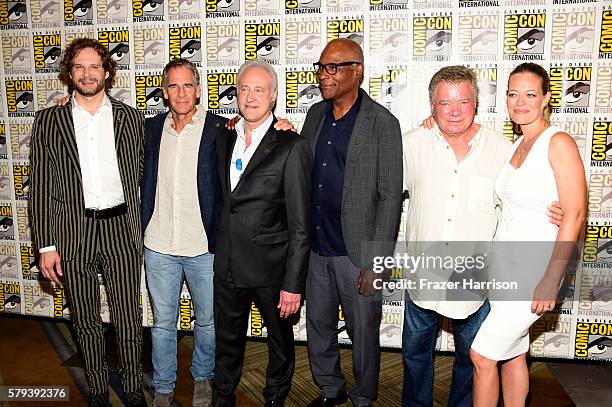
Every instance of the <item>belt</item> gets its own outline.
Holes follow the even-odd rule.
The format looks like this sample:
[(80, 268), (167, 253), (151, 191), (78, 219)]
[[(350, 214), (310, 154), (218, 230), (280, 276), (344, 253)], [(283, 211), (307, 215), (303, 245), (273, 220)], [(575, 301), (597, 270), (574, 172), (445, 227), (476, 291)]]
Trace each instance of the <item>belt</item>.
[(98, 219), (103, 219), (101, 220), (113, 218), (127, 213), (127, 207), (125, 203), (110, 208), (100, 209), (101, 210), (86, 208), (85, 211), (85, 217), (89, 218)]

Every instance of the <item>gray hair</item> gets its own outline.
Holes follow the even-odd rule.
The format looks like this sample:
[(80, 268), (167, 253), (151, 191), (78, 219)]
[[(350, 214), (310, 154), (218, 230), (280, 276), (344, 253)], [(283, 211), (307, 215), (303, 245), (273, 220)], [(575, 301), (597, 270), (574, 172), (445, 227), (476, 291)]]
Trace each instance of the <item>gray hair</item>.
[(468, 82), (474, 91), (476, 104), (478, 101), (479, 90), (477, 82), (477, 76), (473, 69), (467, 67), (462, 65), (446, 66), (442, 68), (433, 75), (428, 88), (430, 101), (434, 101), (434, 95), (437, 89), (437, 87), (441, 82), (456, 84), (463, 82)]
[(266, 71), (270, 77), (272, 82), (272, 88), (273, 92), (277, 92), (278, 84), (278, 79), (277, 74), (271, 64), (264, 60), (260, 59), (253, 59), (247, 61), (240, 67), (236, 78), (236, 82), (237, 88), (240, 83), (240, 79), (243, 74), (250, 69), (257, 67), (262, 69)]
[(198, 86), (200, 85), (200, 76), (199, 72), (197, 68), (193, 63), (188, 60), (184, 58), (176, 58), (167, 63), (163, 71), (163, 80), (162, 87), (167, 90), (169, 71), (172, 69), (180, 67), (184, 67), (189, 69), (192, 74), (192, 79), (195, 85)]

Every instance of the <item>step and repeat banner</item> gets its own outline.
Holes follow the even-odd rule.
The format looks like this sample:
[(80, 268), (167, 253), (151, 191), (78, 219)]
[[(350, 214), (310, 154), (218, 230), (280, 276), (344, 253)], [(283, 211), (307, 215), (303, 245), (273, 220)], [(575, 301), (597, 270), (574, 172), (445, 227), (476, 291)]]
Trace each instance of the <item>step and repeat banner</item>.
[[(399, 118), (404, 132), (418, 125), (429, 113), (427, 85), (433, 73), (444, 65), (464, 64), (473, 68), (479, 77), (480, 97), (478, 121), (512, 139), (514, 135), (504, 106), (507, 75), (520, 62), (533, 61), (547, 67), (551, 76), (553, 122), (571, 134), (579, 144), (589, 184), (589, 213), (581, 259), (566, 280), (570, 288), (564, 302), (533, 325), (531, 355), (583, 359), (612, 359), (612, 1), (566, 0), (445, 1), (429, 0), (0, 0), (0, 221), (0, 312), (69, 319), (70, 309), (64, 290), (45, 281), (39, 273), (29, 223), (29, 148), (35, 111), (51, 106), (67, 91), (57, 77), (62, 50), (76, 37), (93, 37), (107, 46), (120, 67), (111, 95), (150, 116), (165, 111), (161, 88), (161, 69), (170, 58), (186, 57), (199, 67), (202, 78), (202, 106), (227, 117), (236, 115), (236, 72), (243, 61), (263, 57), (276, 67), (279, 77), (278, 114), (301, 126), (309, 107), (321, 99), (312, 66), (327, 41), (340, 37), (353, 39), (362, 45), (366, 57), (364, 89)], [(401, 347), (404, 291), (385, 292), (380, 342), (387, 347)], [(180, 303), (179, 329), (193, 328), (193, 305), (185, 288)], [(445, 320), (436, 347), (442, 350), (454, 350), (452, 328)], [(266, 329), (258, 310), (253, 306), (249, 331), (252, 336), (266, 336)], [(144, 324), (152, 325), (152, 314), (143, 277), (142, 294)], [(297, 339), (305, 340), (305, 308), (294, 332)], [(106, 295), (102, 286), (102, 319), (110, 321)], [(339, 339), (349, 342), (340, 309)]]

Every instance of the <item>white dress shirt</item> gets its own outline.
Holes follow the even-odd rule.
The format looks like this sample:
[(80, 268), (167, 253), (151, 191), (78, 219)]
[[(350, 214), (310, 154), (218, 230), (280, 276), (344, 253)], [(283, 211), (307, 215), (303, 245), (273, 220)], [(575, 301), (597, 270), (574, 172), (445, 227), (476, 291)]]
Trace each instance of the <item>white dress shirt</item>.
[(177, 256), (194, 257), (208, 252), (208, 239), (203, 225), (200, 208), (197, 184), (198, 156), (205, 122), (206, 110), (198, 106), (191, 122), (186, 125), (178, 134), (173, 127), (173, 121), (171, 112), (165, 119), (159, 153), (158, 176), (156, 190), (154, 211), (145, 231), (144, 244), (149, 249), (159, 253)]
[[(470, 151), (459, 163), (454, 152), (437, 127), (430, 130), (419, 128), (403, 135), (404, 189), (410, 192), (404, 232), (405, 239), (409, 245), (421, 242), (447, 242), (451, 241), (478, 242), (490, 242), (494, 236), (499, 214), (498, 205), (494, 190), (494, 185), (497, 174), (504, 163), (511, 145), (509, 141), (499, 134), (482, 127), (470, 142)], [(411, 298), (415, 304), (422, 308), (430, 309), (450, 318), (463, 319), (475, 312), (481, 305), (483, 301), (441, 301), (431, 298), (431, 290), (423, 298), (419, 298), (419, 290), (410, 290)]]
[(97, 209), (104, 209), (114, 207), (125, 202), (122, 184), (118, 166), (114, 131), (112, 106), (108, 97), (104, 95), (103, 102), (93, 115), (79, 105), (75, 97), (72, 97), (72, 113), (83, 183), (84, 201), (86, 208)]
[(235, 127), (237, 137), (232, 154), (230, 169), (230, 176), (231, 190), (233, 191), (239, 181), (242, 174), (246, 168), (250, 160), (273, 122), (274, 117), (271, 112), (267, 119), (259, 126), (251, 131), (251, 144), (246, 148), (245, 121), (242, 117)]

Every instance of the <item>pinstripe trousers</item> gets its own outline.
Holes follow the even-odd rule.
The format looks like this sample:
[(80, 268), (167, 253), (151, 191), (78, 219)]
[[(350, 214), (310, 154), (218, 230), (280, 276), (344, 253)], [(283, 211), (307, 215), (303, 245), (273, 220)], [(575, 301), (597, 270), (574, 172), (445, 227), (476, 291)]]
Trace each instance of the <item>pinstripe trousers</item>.
[(108, 373), (105, 358), (105, 347), (100, 310), (100, 287), (98, 273), (102, 274), (107, 291), (111, 320), (117, 331), (119, 366), (119, 371), (123, 388), (126, 394), (138, 392), (142, 390), (142, 370), (141, 361), (142, 339), (142, 316), (140, 304), (140, 280), (142, 259), (134, 246), (127, 224), (127, 215), (121, 215), (113, 218), (102, 220), (86, 219), (82, 245), (75, 258), (70, 261), (61, 261), (63, 269), (77, 338), (84, 362), (86, 375), (89, 386), (90, 396), (108, 392)]

